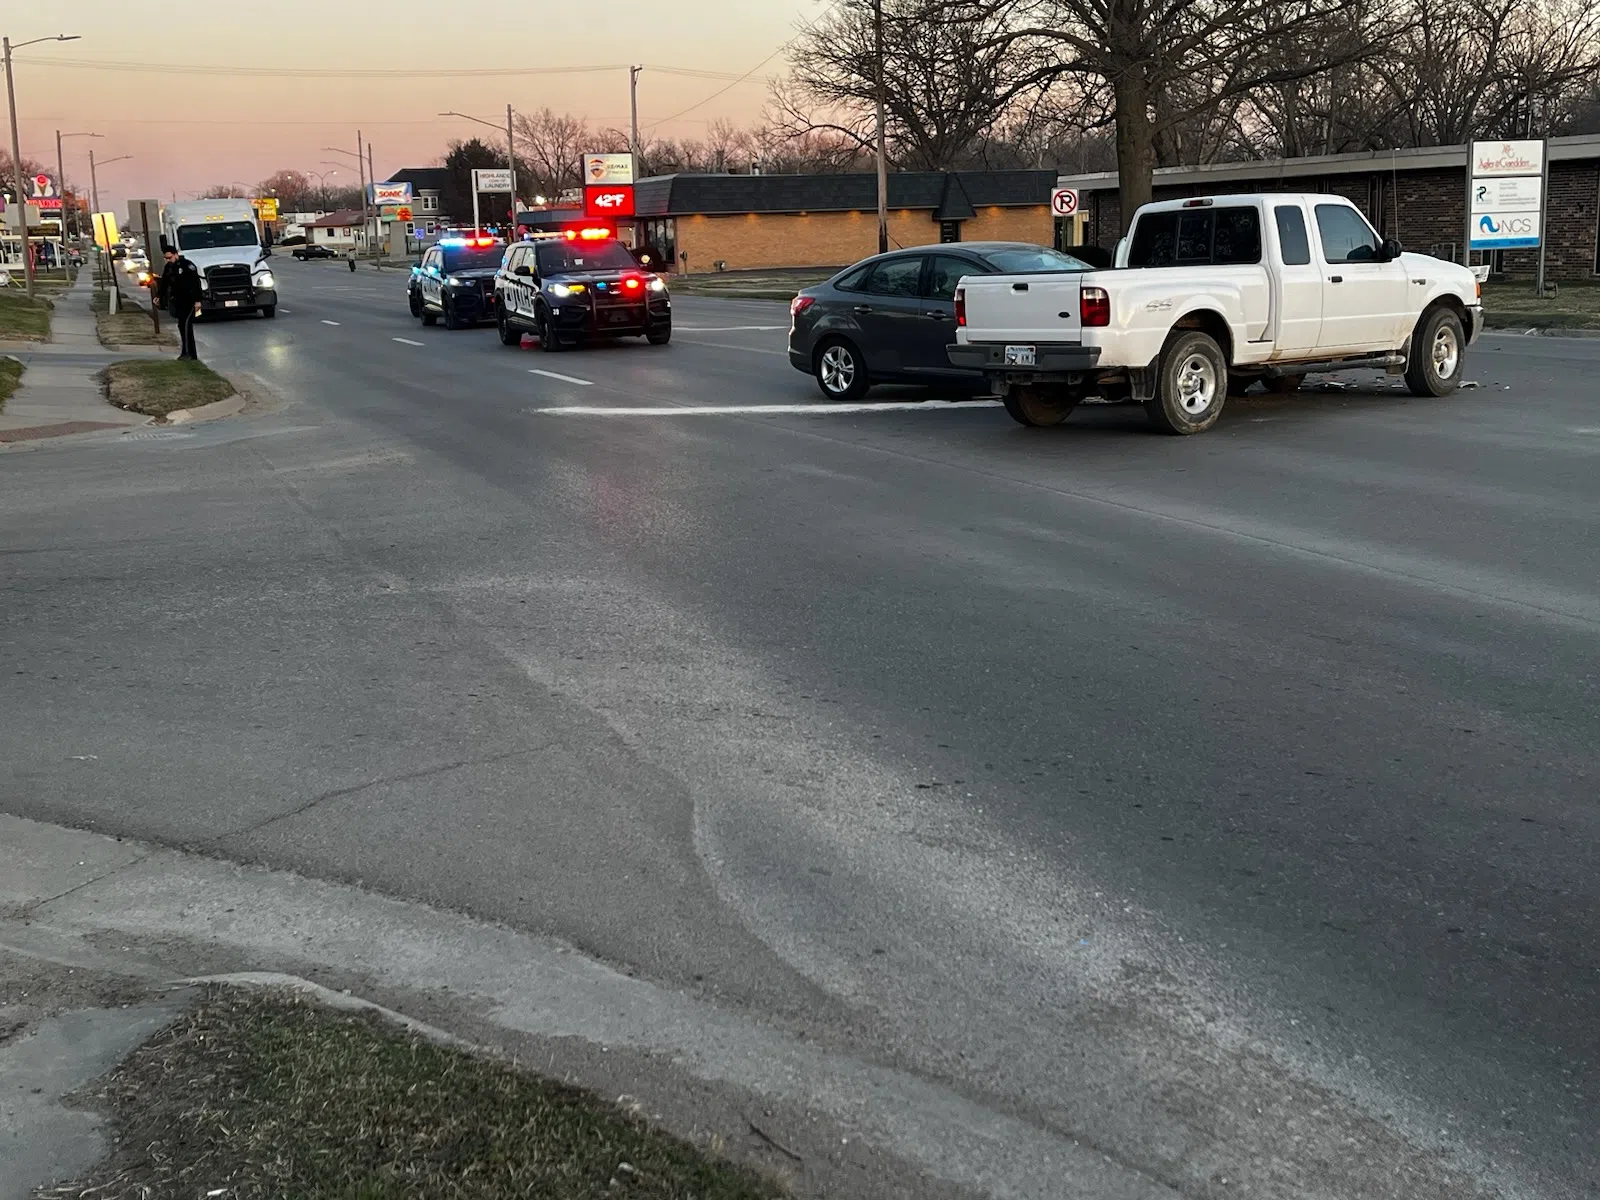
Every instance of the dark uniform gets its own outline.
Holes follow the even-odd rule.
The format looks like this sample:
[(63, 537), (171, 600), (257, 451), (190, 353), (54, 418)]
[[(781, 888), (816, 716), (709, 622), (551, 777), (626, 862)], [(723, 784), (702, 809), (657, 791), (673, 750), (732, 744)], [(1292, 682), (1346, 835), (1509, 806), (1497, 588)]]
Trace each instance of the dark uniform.
[(194, 331), (197, 307), (203, 298), (199, 271), (190, 260), (179, 255), (166, 264), (158, 284), (157, 300), (178, 321), (181, 344), (180, 359), (197, 359)]

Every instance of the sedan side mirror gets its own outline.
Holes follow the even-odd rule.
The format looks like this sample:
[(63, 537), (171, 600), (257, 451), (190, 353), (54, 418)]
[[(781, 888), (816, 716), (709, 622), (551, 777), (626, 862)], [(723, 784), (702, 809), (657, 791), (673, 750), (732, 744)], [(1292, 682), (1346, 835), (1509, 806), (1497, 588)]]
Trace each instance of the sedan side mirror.
[(1391, 237), (1383, 240), (1381, 247), (1381, 259), (1386, 262), (1398, 259), (1403, 253), (1402, 243), (1396, 238)]

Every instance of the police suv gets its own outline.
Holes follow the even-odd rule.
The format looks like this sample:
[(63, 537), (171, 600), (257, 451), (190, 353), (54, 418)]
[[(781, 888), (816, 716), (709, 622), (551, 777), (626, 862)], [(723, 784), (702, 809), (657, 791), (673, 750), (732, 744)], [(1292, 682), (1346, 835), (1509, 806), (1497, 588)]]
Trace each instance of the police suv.
[(643, 336), (653, 345), (666, 345), (671, 338), (671, 300), (664, 279), (642, 267), (609, 228), (575, 228), (509, 247), (495, 279), (496, 315), (502, 344), (518, 345), (524, 333), (536, 334), (543, 350), (552, 352), (594, 337)]

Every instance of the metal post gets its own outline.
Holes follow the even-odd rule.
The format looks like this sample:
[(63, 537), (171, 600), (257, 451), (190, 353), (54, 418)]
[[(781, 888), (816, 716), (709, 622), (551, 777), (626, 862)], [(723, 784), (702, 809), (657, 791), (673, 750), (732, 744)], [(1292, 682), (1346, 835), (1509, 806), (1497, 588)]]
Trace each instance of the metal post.
[[(148, 217), (148, 207), (141, 201), (140, 206), (140, 213), (143, 236), (147, 254), (156, 248), (152, 245)], [(150, 288), (150, 307), (154, 328), (158, 343), (160, 338), (159, 306), (156, 301), (154, 288)], [(154, 258), (152, 256), (151, 267), (153, 271)]]
[(23, 180), (23, 169), (21, 157), (13, 78), (14, 71), (9, 36), (3, 40), (3, 55), (6, 74), (13, 160), (13, 173), (17, 189), (15, 197), (21, 217), (21, 241), (27, 295), (31, 300), (35, 294), (35, 273), (30, 248), (27, 217), (26, 189)]
[(57, 129), (56, 137), (58, 156), (58, 167), (57, 188), (62, 207), (59, 220), (60, 240), (60, 255), (64, 278), (70, 279), (70, 273), (67, 263), (66, 243), (67, 237), (67, 224), (66, 191), (61, 131)]
[(474, 238), (481, 237), (481, 228), (479, 204), (480, 200), (477, 184), (476, 171), (473, 169), (471, 178), (473, 198)]
[(356, 157), (358, 162), (358, 183), (361, 189), (362, 203), (362, 237), (365, 238), (368, 219), (368, 198), (365, 163), (362, 134), (358, 128), (358, 148)]
[[(89, 163), (91, 171), (91, 202), (92, 206), (91, 219), (91, 242), (98, 246), (98, 231), (95, 221), (96, 214), (100, 211), (94, 155), (91, 147), (89, 154)], [(103, 260), (109, 260), (110, 249), (108, 245), (101, 254), (97, 254), (97, 258)]]
[[(374, 205), (373, 222), (373, 230), (374, 240), (379, 242), (379, 247), (375, 259), (375, 269), (382, 271), (383, 246), (381, 241), (378, 237), (379, 211)], [(373, 150), (372, 143), (368, 142), (366, 146), (368, 181), (375, 185), (376, 181), (375, 172), (373, 165)]]
[(511, 226), (507, 242), (518, 240), (519, 230), (517, 213), (518, 201), (514, 143), (513, 116), (512, 106), (508, 104), (506, 110), (507, 118), (508, 158), (511, 182), (510, 217)]
[(1465, 165), (1464, 205), (1465, 211), (1465, 240), (1463, 244), (1462, 264), (1470, 268), (1472, 234), (1474, 225), (1472, 211), (1473, 185), (1475, 166), (1475, 144), (1471, 127), (1467, 131)]
[(630, 124), (630, 150), (634, 157), (636, 172), (638, 168), (640, 152), (640, 143), (638, 119), (637, 86), (638, 76), (643, 68), (639, 64), (629, 67), (630, 81), (630, 109), (631, 113)]
[(1541, 140), (1541, 185), (1539, 218), (1540, 232), (1536, 276), (1536, 296), (1541, 298), (1545, 297), (1546, 277), (1546, 249), (1549, 233), (1547, 226), (1549, 174), (1549, 144), (1547, 138)]
[(878, 253), (886, 253), (889, 248), (887, 217), (887, 188), (885, 79), (883, 15), (883, 0), (874, 0), (874, 21), (876, 52), (876, 159), (877, 181)]

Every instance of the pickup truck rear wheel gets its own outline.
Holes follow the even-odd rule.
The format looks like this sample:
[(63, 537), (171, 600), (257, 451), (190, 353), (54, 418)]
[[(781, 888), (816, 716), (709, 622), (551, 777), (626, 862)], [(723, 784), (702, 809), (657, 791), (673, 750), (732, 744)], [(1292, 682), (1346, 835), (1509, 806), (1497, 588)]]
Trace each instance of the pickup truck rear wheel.
[(1064, 388), (1051, 389), (1035, 385), (1009, 388), (1002, 397), (1006, 412), (1020, 424), (1030, 427), (1046, 427), (1059, 424), (1067, 418), (1080, 402), (1081, 396)]
[(1182, 435), (1203, 432), (1214, 424), (1223, 408), (1227, 391), (1228, 363), (1218, 344), (1209, 334), (1196, 330), (1175, 330), (1162, 353), (1155, 395), (1143, 403), (1152, 426), (1161, 432)]
[(1439, 307), (1425, 313), (1413, 334), (1405, 378), (1411, 394), (1422, 397), (1440, 397), (1453, 393), (1459, 385), (1464, 363), (1465, 334), (1460, 319), (1447, 308)]

